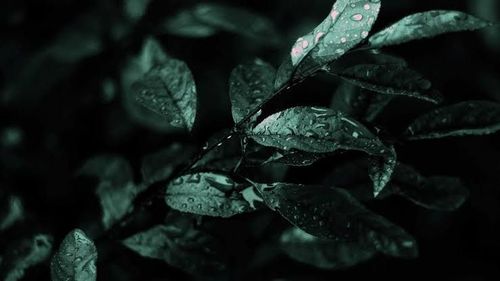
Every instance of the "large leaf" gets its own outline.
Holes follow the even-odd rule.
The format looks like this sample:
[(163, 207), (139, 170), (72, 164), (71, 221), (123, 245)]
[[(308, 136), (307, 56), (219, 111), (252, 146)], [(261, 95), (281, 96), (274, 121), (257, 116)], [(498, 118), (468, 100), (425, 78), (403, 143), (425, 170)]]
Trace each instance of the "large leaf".
[(133, 235), (122, 241), (123, 245), (140, 255), (149, 258), (162, 260), (171, 265), (182, 269), (188, 272), (199, 274), (205, 272), (212, 272), (221, 270), (225, 268), (225, 261), (221, 253), (221, 246), (213, 237), (193, 226), (189, 220), (179, 217), (176, 221), (163, 225), (157, 225), (145, 231)]
[(46, 260), (50, 256), (52, 249), (52, 243), (53, 239), (50, 235), (38, 234), (29, 238), (23, 239), (17, 242), (8, 244), (9, 246), (5, 252), (3, 259), (0, 259), (0, 279), (7, 281), (12, 281), (21, 280), (29, 268), (38, 264)]
[(238, 190), (236, 190), (237, 185), (232, 179), (227, 176), (210, 172), (204, 172), (185, 175), (175, 179), (167, 186), (165, 200), (168, 206), (179, 211), (202, 215), (220, 217), (229, 217), (249, 211), (253, 209)]
[(143, 158), (141, 171), (143, 176), (143, 180), (148, 184), (160, 181), (168, 178), (173, 172), (176, 167), (177, 166), (186, 162), (191, 158), (195, 151), (193, 147), (186, 145), (182, 145), (178, 143), (174, 143), (166, 148), (147, 155)]
[(133, 181), (132, 169), (127, 160), (118, 156), (108, 155), (101, 155), (88, 160), (80, 170), (80, 174), (90, 176), (94, 176), (99, 178), (99, 183), (96, 190), (102, 209), (103, 214), (102, 218), (102, 222), (105, 229), (109, 228), (131, 210), (134, 199), (140, 190)]
[(174, 127), (186, 128), (191, 131), (195, 120), (197, 101), (195, 84), (191, 72), (185, 63), (176, 59), (169, 59), (160, 65), (154, 67), (150, 70), (140, 79), (132, 85), (133, 88), (136, 93), (138, 102), (147, 108), (160, 115)]
[(237, 123), (244, 119), (253, 111), (258, 108), (268, 99), (272, 97), (274, 90), (274, 84), (275, 69), (270, 65), (260, 59), (256, 59), (251, 63), (239, 65), (232, 71), (229, 82), (230, 83), (229, 90), (232, 106), (232, 114), (234, 122)]
[(95, 281), (97, 274), (96, 268), (97, 250), (92, 240), (81, 230), (76, 229), (67, 234), (62, 242), (59, 249), (52, 258), (51, 265), (51, 271), (52, 281)]
[(320, 186), (307, 186), (295, 184), (275, 183), (273, 184), (255, 184), (266, 204), (293, 224), (306, 232), (319, 238), (351, 241), (373, 246), (379, 251), (389, 255), (398, 256), (413, 257), (417, 255), (416, 243), (412, 237), (402, 229), (393, 224), (383, 217), (368, 210), (345, 190)]
[(369, 38), (370, 46), (376, 48), (403, 43), (415, 40), (432, 37), (445, 33), (479, 29), (492, 25), (490, 23), (459, 11), (441, 10), (430, 11), (413, 14), (406, 17), (377, 33), (373, 35)]
[(145, 40), (139, 53), (133, 57), (129, 58), (124, 68), (121, 73), (121, 84), (123, 95), (122, 99), (124, 108), (126, 109), (131, 119), (141, 125), (154, 130), (162, 132), (169, 132), (173, 130), (173, 127), (168, 122), (164, 122), (163, 117), (139, 104), (136, 100), (136, 95), (132, 88), (133, 83), (141, 78), (154, 67), (162, 64), (170, 58), (164, 51), (159, 43), (155, 39), (149, 38)]
[(283, 232), (280, 239), (280, 247), (289, 257), (300, 262), (324, 269), (339, 269), (353, 266), (369, 259), (375, 254), (374, 248), (354, 242), (350, 242), (326, 239), (316, 237), (305, 232), (299, 228), (292, 227)]
[(382, 65), (370, 64), (362, 64), (353, 66), (338, 72), (334, 69), (329, 70), (331, 74), (338, 76), (350, 83), (377, 93), (391, 95), (404, 95), (436, 103), (440, 102), (440, 97), (438, 92), (432, 88), (431, 82), (418, 73), (410, 69), (403, 65), (397, 64), (386, 64)]
[(342, 82), (338, 87), (332, 99), (330, 108), (339, 111), (344, 112), (346, 115), (356, 119), (362, 120), (362, 119), (373, 122), (376, 118), (392, 100), (394, 96), (390, 95), (380, 95), (372, 93), (351, 83), (346, 82)]
[(324, 65), (340, 57), (367, 37), (377, 17), (381, 5), (379, 0), (337, 0), (327, 17), (311, 32), (297, 39), (291, 50), (290, 57), (285, 60), (278, 72), (275, 87), (279, 88), (291, 78), (301, 78), (310, 74)]
[(246, 134), (258, 143), (265, 146), (275, 147), (284, 150), (289, 150), (293, 149), (306, 152), (321, 153), (327, 153), (342, 149), (347, 150), (356, 150), (365, 152), (374, 155), (383, 155), (388, 150), (379, 139), (360, 123), (346, 116), (343, 113), (326, 108), (312, 107), (293, 107), (269, 116), (262, 121), (253, 129)]
[(500, 130), (500, 104), (487, 101), (466, 101), (436, 109), (415, 119), (407, 129), (405, 133), (406, 137), (411, 140), (430, 139), (434, 139), (453, 136), (476, 135), (481, 135), (494, 133)]
[(207, 37), (212, 35), (219, 31), (225, 31), (245, 36), (256, 40), (254, 41), (273, 45), (279, 43), (279, 34), (270, 20), (253, 12), (237, 7), (213, 3), (201, 3), (187, 10), (183, 10), (176, 15), (166, 21), (163, 26), (166, 32), (177, 35), (187, 37)]

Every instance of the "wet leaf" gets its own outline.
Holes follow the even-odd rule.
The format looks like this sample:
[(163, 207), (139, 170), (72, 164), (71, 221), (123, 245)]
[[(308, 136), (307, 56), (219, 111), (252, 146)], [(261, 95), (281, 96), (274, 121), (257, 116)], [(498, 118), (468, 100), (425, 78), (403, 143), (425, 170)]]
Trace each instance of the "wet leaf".
[(337, 240), (324, 239), (316, 237), (305, 232), (299, 228), (294, 227), (288, 229), (282, 233), (280, 240), (280, 247), (291, 259), (323, 269), (338, 269), (350, 267), (370, 259), (374, 256), (375, 251), (372, 247), (354, 242), (350, 242)]
[(122, 100), (124, 108), (126, 109), (131, 119), (135, 122), (150, 129), (161, 132), (170, 132), (176, 128), (165, 122), (163, 117), (141, 105), (136, 100), (136, 95), (132, 88), (132, 84), (143, 77), (144, 75), (154, 67), (162, 64), (167, 61), (169, 57), (162, 48), (159, 42), (152, 38), (147, 38), (144, 43), (139, 53), (128, 59), (126, 64), (121, 73), (121, 84), (123, 96)]
[(393, 96), (389, 95), (380, 95), (372, 93), (367, 90), (350, 83), (342, 82), (338, 87), (332, 99), (330, 107), (334, 110), (343, 112), (348, 116), (360, 120), (365, 120), (371, 122), (373, 122), (377, 117), (393, 99)]
[(163, 117), (171, 125), (175, 127), (186, 128), (191, 131), (196, 117), (197, 100), (195, 84), (190, 70), (184, 62), (171, 58), (161, 64), (162, 65), (155, 66), (150, 70), (140, 79), (133, 84), (132, 87), (136, 94), (137, 100), (140, 104)]
[(97, 274), (96, 270), (97, 250), (92, 240), (80, 229), (75, 229), (66, 235), (55, 255), (52, 257), (51, 266), (51, 275), (53, 281), (95, 281)]
[(22, 201), (18, 196), (12, 195), (7, 197), (5, 201), (1, 198), (2, 199), (1, 203), (0, 216), (0, 231), (6, 230), (15, 224), (15, 223), (24, 219), (25, 213)]
[(206, 37), (211, 36), (219, 31), (225, 31), (245, 36), (254, 39), (260, 42), (272, 45), (279, 43), (279, 34), (270, 20), (253, 12), (237, 7), (227, 5), (212, 3), (201, 3), (189, 9), (181, 11), (173, 17), (165, 21), (163, 27), (167, 33), (188, 37)]
[(147, 155), (143, 158), (141, 171), (143, 176), (143, 180), (148, 183), (152, 183), (167, 179), (173, 172), (176, 167), (188, 161), (195, 152), (194, 148), (190, 146), (177, 143), (174, 143), (166, 148), (156, 152)]
[(434, 139), (456, 136), (492, 134), (500, 130), (500, 104), (487, 101), (466, 101), (451, 105), (439, 108), (418, 117), (410, 124), (405, 133), (406, 137), (411, 140)]
[(373, 183), (373, 193), (376, 198), (391, 179), (393, 173), (396, 166), (397, 160), (397, 156), (394, 147), (390, 147), (387, 152), (385, 156), (371, 157), (370, 161), (369, 172), (369, 176)]
[(336, 1), (327, 17), (311, 32), (297, 39), (291, 50), (290, 57), (286, 59), (278, 71), (275, 87), (279, 88), (291, 78), (298, 79), (305, 77), (309, 75), (316, 70), (338, 58), (357, 45), (367, 37), (377, 17), (381, 5), (380, 0), (339, 0)]
[[(273, 96), (274, 91), (273, 82), (274, 84), (275, 69), (270, 65), (260, 59), (256, 59), (251, 63), (239, 65), (232, 71), (229, 81), (230, 85), (229, 90), (232, 106), (232, 114), (234, 122), (238, 123), (246, 118), (251, 112), (260, 107), (265, 101)], [(259, 117), (257, 113), (255, 117)]]
[(406, 232), (383, 217), (372, 212), (367, 209), (345, 190), (320, 186), (308, 186), (296, 184), (274, 183), (272, 184), (255, 184), (267, 206), (304, 231), (319, 238), (350, 241), (372, 246), (379, 251), (388, 255), (406, 257), (415, 257), (418, 253), (415, 240)]
[(369, 38), (370, 46), (376, 48), (404, 43), (415, 40), (433, 37), (444, 33), (474, 30), (486, 27), (491, 26), (491, 23), (464, 13), (459, 11), (443, 10), (433, 10), (429, 11), (413, 14), (406, 17), (377, 33), (373, 35)]
[(469, 194), (468, 190), (459, 178), (443, 176), (438, 176), (424, 177), (410, 166), (398, 162), (390, 188), (394, 193), (402, 196), (420, 206), (430, 209), (446, 211), (452, 211), (458, 209), (466, 200)]
[(220, 217), (229, 217), (249, 211), (253, 209), (236, 188), (237, 184), (232, 179), (227, 176), (210, 172), (204, 172), (185, 175), (175, 179), (167, 186), (165, 200), (168, 206), (179, 211), (201, 215)]
[(134, 199), (140, 190), (136, 186), (133, 181), (132, 169), (127, 160), (118, 156), (106, 155), (101, 155), (88, 160), (80, 170), (80, 175), (93, 176), (100, 178), (96, 191), (98, 197), (101, 205), (103, 214), (102, 218), (102, 222), (105, 229), (109, 228), (131, 210)]
[(284, 150), (289, 150), (293, 149), (305, 152), (318, 153), (327, 153), (339, 150), (353, 150), (362, 151), (372, 155), (383, 155), (388, 149), (381, 143), (379, 139), (360, 123), (344, 115), (343, 113), (326, 108), (312, 107), (293, 107), (269, 116), (262, 121), (251, 131), (246, 134), (258, 143), (265, 146), (275, 147)]
[(432, 88), (431, 82), (418, 73), (402, 65), (396, 64), (377, 65), (375, 64), (362, 64), (353, 66), (338, 72), (332, 69), (329, 70), (331, 74), (338, 76), (348, 82), (363, 88), (377, 93), (391, 95), (402, 95), (416, 98), (434, 103), (439, 103), (441, 98), (438, 92)]
[(220, 252), (222, 251), (221, 246), (212, 236), (195, 228), (190, 222), (177, 220), (178, 222), (169, 223), (165, 225), (157, 225), (143, 232), (137, 233), (122, 241), (123, 245), (140, 255), (144, 257), (162, 260), (171, 265), (179, 268), (191, 273), (200, 274), (204, 272), (210, 272), (219, 271), (225, 268), (225, 261)]
[(53, 240), (52, 236), (44, 234), (37, 234), (29, 238), (23, 239), (15, 243), (9, 245), (2, 260), (0, 258), (0, 279), (7, 281), (14, 281), (22, 279), (29, 268), (38, 264), (46, 260), (50, 256), (52, 249), (52, 244)]

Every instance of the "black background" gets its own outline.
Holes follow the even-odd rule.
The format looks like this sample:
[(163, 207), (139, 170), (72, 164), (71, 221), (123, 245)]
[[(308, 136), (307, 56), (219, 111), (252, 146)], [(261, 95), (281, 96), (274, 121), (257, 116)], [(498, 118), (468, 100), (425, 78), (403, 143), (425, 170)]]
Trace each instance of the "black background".
[[(120, 154), (130, 160), (139, 181), (139, 167), (142, 156), (161, 148), (174, 141), (187, 141), (199, 146), (215, 131), (231, 126), (230, 105), (227, 94), (229, 72), (238, 64), (259, 57), (277, 66), (288, 52), (293, 40), (322, 20), (329, 11), (333, 1), (308, 0), (304, 1), (275, 0), (271, 1), (219, 1), (253, 10), (270, 18), (288, 41), (275, 48), (230, 33), (221, 33), (205, 39), (190, 39), (163, 34), (155, 36), (170, 55), (185, 61), (192, 70), (198, 89), (198, 117), (192, 134), (163, 134), (149, 130), (132, 122), (119, 102), (120, 86), (116, 98), (110, 101), (102, 101), (102, 84), (105, 79), (117, 79), (126, 57), (138, 51), (144, 38), (163, 20), (182, 8), (191, 6), (198, 1), (167, 1), (155, 0), (145, 16), (125, 39), (117, 42), (106, 36), (103, 51), (61, 71), (67, 75), (44, 91), (37, 88), (55, 69), (50, 65), (39, 72), (41, 82), (36, 83), (14, 102), (4, 98), (5, 91), (0, 92), (0, 133), (11, 127), (22, 130), (22, 141), (12, 147), (3, 143), (0, 149), (0, 192), (20, 195), (29, 214), (27, 222), (6, 233), (0, 234), (0, 251), (24, 233), (44, 231), (54, 234), (56, 246), (66, 233), (76, 227), (84, 228), (91, 235), (99, 233), (100, 208), (93, 192), (94, 183), (75, 177), (75, 172), (87, 158), (102, 153)], [(467, 184), (471, 193), (469, 200), (456, 212), (429, 211), (397, 198), (390, 198), (371, 206), (413, 234), (420, 245), (420, 257), (413, 260), (402, 260), (380, 256), (359, 266), (339, 271), (323, 271), (293, 262), (281, 255), (248, 272), (235, 271), (213, 279), (260, 280), (340, 280), (355, 278), (380, 278), (386, 280), (420, 280), (424, 278), (441, 278), (447, 280), (489, 280), (500, 277), (500, 137), (499, 133), (488, 136), (452, 138), (401, 144), (397, 147), (401, 160), (416, 167), (424, 174), (460, 176)], [(405, 58), (411, 67), (425, 74), (444, 95), (446, 103), (475, 99), (500, 100), (500, 41), (498, 28), (488, 31), (459, 33), (388, 48), (388, 52)], [(18, 1), (11, 0), (0, 3), (0, 89), (4, 89), (12, 77), (16, 77), (34, 54), (48, 44), (76, 17), (94, 10), (103, 29), (120, 17), (120, 1), (80, 1), (72, 0)], [(189, 276), (161, 262), (144, 259), (106, 240), (112, 245), (99, 244), (98, 280), (192, 280)], [(375, 31), (408, 14), (433, 9), (455, 9), (468, 12), (494, 21), (500, 18), (500, 7), (497, 1), (395, 1), (385, 0)], [(320, 75), (300, 85), (265, 110), (269, 113), (292, 104), (328, 105), (336, 83)], [(382, 115), (379, 122), (397, 132), (426, 105), (403, 99), (391, 104), (387, 114)], [(288, 180), (298, 182), (318, 182), (331, 169), (323, 161), (320, 165), (290, 171)], [(49, 280), (49, 271), (46, 263), (29, 270), (23, 280)], [(243, 216), (221, 224), (219, 231), (229, 233), (251, 218)], [(251, 255), (256, 247), (250, 243), (238, 246), (241, 255)], [(278, 224), (285, 223), (277, 218), (272, 221)]]

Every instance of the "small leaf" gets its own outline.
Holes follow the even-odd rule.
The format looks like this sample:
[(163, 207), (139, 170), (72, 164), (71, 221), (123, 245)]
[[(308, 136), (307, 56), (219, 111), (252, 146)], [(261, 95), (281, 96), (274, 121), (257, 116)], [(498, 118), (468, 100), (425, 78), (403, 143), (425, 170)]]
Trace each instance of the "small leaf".
[(407, 129), (405, 133), (406, 137), (411, 140), (434, 139), (456, 136), (492, 134), (500, 130), (500, 104), (487, 101), (466, 101), (436, 109), (428, 113), (422, 115), (415, 119)]
[(465, 201), (469, 195), (469, 191), (463, 184), (460, 179), (453, 177), (439, 176), (425, 177), (420, 174), (413, 168), (398, 162), (391, 185), (393, 192), (402, 196), (420, 206), (430, 209), (446, 211), (452, 211), (458, 209)]
[(80, 170), (80, 175), (94, 176), (98, 177), (100, 181), (96, 189), (97, 194), (102, 208), (103, 215), (102, 220), (104, 228), (108, 229), (116, 222), (131, 210), (134, 199), (139, 191), (133, 181), (132, 173), (132, 169), (126, 159), (117, 156), (107, 155), (102, 155), (88, 160)]
[(415, 40), (433, 37), (445, 33), (480, 29), (492, 25), (490, 23), (459, 11), (443, 10), (433, 10), (414, 14), (408, 16), (379, 32), (373, 35), (369, 38), (370, 46), (376, 48), (404, 43)]
[(97, 276), (96, 272), (97, 250), (92, 240), (81, 230), (76, 229), (67, 234), (62, 242), (59, 249), (53, 257), (51, 263), (51, 275), (53, 281), (95, 281)]
[(181, 223), (177, 222), (171, 223), (164, 225), (157, 225), (143, 232), (138, 233), (122, 241), (123, 245), (140, 255), (149, 258), (162, 260), (171, 265), (191, 273), (198, 274), (205, 272), (210, 272), (219, 271), (225, 268), (225, 261), (220, 255), (221, 247), (217, 241), (211, 236), (196, 228), (186, 221), (181, 221)]
[(207, 37), (212, 35), (219, 31), (225, 31), (245, 36), (266, 44), (274, 45), (279, 42), (279, 34), (270, 20), (260, 15), (244, 9), (227, 5), (212, 3), (201, 3), (188, 10), (184, 10), (168, 20), (162, 25), (167, 33), (188, 37)]
[(184, 62), (174, 59), (170, 59), (161, 65), (154, 67), (139, 80), (132, 85), (133, 89), (137, 95), (137, 101), (147, 108), (162, 116), (174, 127), (186, 128), (191, 131), (195, 120), (197, 103), (196, 89), (192, 75), (186, 64)]
[(393, 224), (383, 217), (373, 213), (367, 209), (346, 191), (340, 189), (321, 186), (307, 186), (295, 184), (276, 183), (272, 184), (255, 184), (267, 206), (304, 231), (319, 238), (327, 239), (352, 241), (372, 246), (382, 253), (394, 256), (415, 257), (417, 253), (416, 243), (413, 238), (402, 229)]
[(293, 149), (305, 152), (320, 153), (328, 153), (340, 150), (353, 150), (362, 151), (372, 155), (383, 155), (387, 149), (379, 139), (366, 128), (358, 122), (344, 115), (343, 113), (326, 108), (310, 107), (294, 107), (271, 115), (266, 118), (251, 131), (246, 134), (258, 143), (265, 146), (275, 147), (284, 150), (289, 150)]
[(337, 90), (333, 97), (330, 108), (344, 113), (348, 116), (356, 119), (370, 121), (368, 122), (373, 122), (376, 118), (392, 100), (394, 96), (390, 95), (380, 95), (371, 93), (367, 90), (350, 83), (342, 82), (337, 89)]
[(174, 171), (175, 167), (188, 161), (195, 151), (193, 147), (176, 143), (174, 143), (166, 148), (151, 154), (146, 155), (143, 159), (141, 171), (143, 176), (143, 180), (148, 183), (152, 183), (167, 179)]
[(367, 37), (377, 17), (381, 5), (380, 0), (337, 0), (327, 17), (311, 32), (297, 39), (291, 50), (290, 57), (286, 59), (278, 71), (278, 78), (275, 84), (277, 89), (291, 78), (295, 79), (305, 77), (328, 63), (340, 57)]
[[(274, 84), (275, 69), (270, 65), (260, 59), (256, 59), (253, 63), (238, 65), (232, 72), (229, 81), (230, 85), (229, 90), (232, 106), (232, 114), (234, 122), (238, 123), (246, 118), (254, 110), (262, 106), (263, 102), (272, 97), (274, 91), (273, 82)], [(259, 117), (257, 113), (255, 117)]]
[(185, 175), (175, 179), (167, 186), (165, 199), (168, 206), (179, 211), (201, 215), (220, 217), (229, 217), (253, 210), (248, 203), (236, 189), (236, 183), (230, 178), (224, 175), (208, 172), (198, 173)]
[(3, 261), (0, 257), (0, 279), (7, 281), (14, 281), (21, 280), (29, 268), (38, 264), (46, 260), (50, 256), (52, 249), (52, 236), (44, 234), (37, 234), (30, 238), (20, 240), (19, 242), (12, 244), (6, 244), (8, 245)]
[(152, 0), (124, 0), (124, 7), (125, 13), (129, 19), (133, 21), (137, 21), (143, 17), (151, 1)]
[(402, 65), (396, 64), (377, 65), (375, 64), (363, 64), (350, 67), (339, 72), (330, 69), (330, 73), (339, 77), (350, 83), (368, 90), (382, 94), (393, 95), (402, 95), (416, 98), (435, 103), (439, 103), (441, 99), (438, 92), (432, 88), (431, 82), (418, 73)]
[(289, 257), (300, 262), (324, 269), (340, 269), (353, 266), (374, 257), (375, 251), (373, 248), (354, 242), (338, 241), (319, 238), (305, 232), (299, 228), (294, 227), (288, 229), (282, 233), (280, 240), (280, 247)]
[(162, 64), (167, 61), (169, 57), (162, 48), (159, 42), (152, 38), (149, 38), (145, 40), (139, 53), (133, 57), (129, 58), (124, 68), (121, 73), (121, 84), (123, 95), (122, 99), (124, 108), (126, 109), (131, 119), (141, 125), (153, 130), (161, 132), (171, 132), (174, 128), (168, 122), (164, 122), (164, 118), (156, 113), (144, 107), (136, 101), (136, 94), (132, 89), (133, 83), (140, 79), (149, 71), (154, 67)]
[(393, 146), (388, 151), (386, 155), (382, 157), (372, 157), (369, 170), (369, 176), (373, 183), (374, 192), (373, 192), (375, 197), (377, 197), (391, 179), (393, 173), (396, 166), (397, 155)]
[(3, 197), (1, 203), (2, 208), (0, 211), (0, 231), (6, 230), (19, 221), (23, 220), (25, 215), (23, 204), (21, 200), (18, 196), (13, 195), (6, 198), (6, 202), (4, 202)]

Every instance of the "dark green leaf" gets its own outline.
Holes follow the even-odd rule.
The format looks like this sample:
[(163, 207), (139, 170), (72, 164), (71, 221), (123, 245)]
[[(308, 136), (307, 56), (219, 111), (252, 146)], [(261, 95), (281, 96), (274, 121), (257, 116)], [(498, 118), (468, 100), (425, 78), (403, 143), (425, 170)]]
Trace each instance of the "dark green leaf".
[(330, 62), (338, 58), (357, 45), (367, 37), (377, 17), (381, 5), (379, 0), (338, 0), (333, 6), (329, 14), (313, 31), (299, 38), (293, 46), (289, 58), (287, 58), (278, 71), (277, 80), (275, 84), (276, 88), (280, 87), (291, 78), (298, 79), (305, 77)]
[(430, 81), (426, 79), (420, 74), (402, 65), (396, 64), (377, 65), (373, 64), (362, 64), (353, 66), (338, 72), (331, 68), (329, 72), (340, 77), (350, 83), (377, 93), (391, 95), (404, 95), (424, 100), (435, 103), (440, 103), (440, 98), (439, 93), (433, 89)]
[(92, 240), (81, 230), (76, 229), (67, 234), (62, 242), (59, 249), (52, 258), (51, 265), (51, 271), (52, 281), (95, 281), (97, 274), (96, 270), (97, 250)]
[[(194, 166), (195, 168), (213, 170), (224, 171), (228, 172), (233, 170), (238, 164), (242, 158), (243, 154), (242, 152), (241, 141), (239, 138), (232, 137), (229, 139), (224, 140), (222, 145), (217, 146), (213, 149), (204, 155)], [(229, 130), (222, 130), (224, 131), (218, 132), (211, 137), (205, 145), (204, 147), (208, 147), (214, 145), (220, 141), (223, 137), (228, 134)]]
[(246, 134), (261, 145), (275, 147), (284, 150), (289, 150), (293, 149), (306, 152), (319, 153), (327, 153), (342, 149), (343, 150), (356, 150), (365, 152), (372, 155), (383, 155), (387, 149), (370, 131), (358, 122), (344, 115), (343, 113), (326, 108), (310, 107), (294, 107), (271, 115), (266, 118), (251, 131)]
[(219, 271), (225, 268), (225, 261), (220, 255), (221, 247), (213, 237), (203, 232), (195, 227), (188, 221), (178, 219), (178, 222), (170, 223), (163, 225), (157, 225), (143, 232), (138, 233), (122, 241), (125, 246), (140, 255), (145, 257), (162, 260), (171, 265), (182, 269), (188, 272), (199, 274), (203, 272), (208, 272)]
[[(256, 59), (253, 63), (239, 65), (232, 71), (229, 82), (230, 83), (229, 90), (232, 106), (232, 114), (234, 122), (237, 123), (246, 118), (251, 112), (260, 107), (268, 99), (272, 97), (274, 90), (274, 84), (275, 69), (270, 65), (260, 59)], [(255, 117), (259, 117), (257, 113)]]
[(176, 143), (172, 143), (169, 147), (145, 156), (142, 162), (142, 170), (143, 180), (148, 183), (154, 183), (168, 178), (177, 166), (186, 162), (191, 158), (195, 151), (193, 147)]
[(371, 157), (369, 169), (369, 176), (373, 183), (373, 193), (375, 197), (381, 192), (390, 180), (396, 165), (397, 157), (394, 147), (390, 147), (385, 156), (375, 157)]
[(183, 128), (192, 129), (196, 116), (196, 111), (197, 101), (195, 84), (190, 70), (184, 62), (174, 59), (169, 59), (160, 65), (154, 67), (149, 71), (139, 80), (132, 85), (133, 88), (136, 93), (138, 102), (147, 108), (164, 117), (172, 126)]
[(490, 23), (459, 11), (439, 10), (435, 10), (413, 14), (408, 16), (379, 32), (373, 35), (369, 38), (370, 46), (376, 48), (403, 43), (415, 40), (432, 37), (445, 33), (479, 29), (492, 25)]
[(351, 83), (342, 82), (337, 89), (337, 90), (333, 97), (330, 107), (334, 110), (344, 112), (346, 115), (356, 119), (363, 119), (372, 123), (376, 118), (392, 100), (394, 96), (388, 95), (380, 95), (372, 93)]
[(149, 38), (145, 40), (145, 41), (139, 53), (128, 60), (121, 74), (121, 84), (123, 95), (122, 101), (124, 106), (132, 120), (148, 128), (162, 132), (171, 132), (174, 128), (168, 122), (164, 122), (164, 118), (156, 113), (146, 108), (137, 102), (135, 93), (132, 90), (132, 84), (141, 78), (154, 67), (162, 64), (170, 58), (164, 51), (159, 43), (155, 39)]
[(372, 247), (354, 242), (350, 242), (318, 238), (305, 232), (299, 228), (289, 228), (289, 229), (282, 233), (280, 240), (280, 247), (289, 257), (300, 262), (324, 269), (339, 269), (353, 266), (374, 257), (375, 251)]
[(373, 246), (379, 251), (389, 255), (398, 256), (413, 257), (417, 255), (416, 241), (402, 229), (382, 217), (368, 210), (345, 190), (320, 186), (307, 186), (295, 184), (275, 183), (273, 184), (255, 184), (266, 204), (296, 226), (308, 233), (317, 237), (327, 239), (343, 239)]
[(208, 172), (198, 173), (185, 175), (175, 179), (167, 186), (165, 198), (167, 205), (174, 209), (184, 212), (207, 216), (224, 217), (229, 217), (249, 211), (253, 209), (238, 190), (236, 190), (237, 184), (230, 178), (224, 175)]
[(90, 176), (98, 177), (100, 180), (96, 190), (102, 209), (103, 214), (102, 219), (103, 226), (107, 229), (109, 228), (131, 210), (134, 199), (140, 190), (133, 182), (132, 169), (127, 160), (117, 156), (103, 155), (88, 160), (80, 170), (80, 174)]
[(0, 201), (1, 202), (0, 217), (0, 231), (6, 230), (16, 223), (24, 218), (25, 214), (24, 208), (21, 199), (17, 196), (13, 195), (8, 197), (4, 202), (4, 200)]
[(478, 135), (492, 134), (500, 130), (500, 104), (487, 101), (467, 101), (436, 109), (415, 119), (407, 129), (405, 133), (406, 137), (411, 140), (430, 139), (434, 139), (453, 136)]
[(166, 21), (163, 26), (166, 32), (177, 35), (188, 37), (205, 37), (210, 36), (219, 31), (226, 31), (245, 36), (253, 39), (257, 39), (260, 42), (273, 45), (279, 43), (279, 34), (272, 23), (269, 19), (244, 9), (215, 3), (201, 3), (188, 10), (184, 10)]
[(52, 249), (52, 236), (43, 234), (37, 234), (30, 238), (20, 240), (18, 243), (10, 244), (2, 260), (0, 258), (0, 278), (5, 281), (12, 281), (21, 280), (29, 268), (38, 264), (46, 260), (50, 256)]

